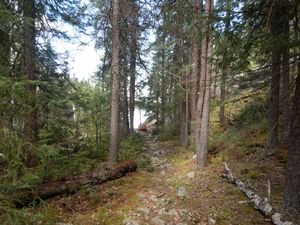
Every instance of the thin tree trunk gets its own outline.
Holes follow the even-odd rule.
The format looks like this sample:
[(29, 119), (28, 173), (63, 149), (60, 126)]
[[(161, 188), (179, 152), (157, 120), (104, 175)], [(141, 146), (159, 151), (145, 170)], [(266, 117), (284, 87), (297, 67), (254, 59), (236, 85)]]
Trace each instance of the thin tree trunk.
[[(127, 84), (128, 86), (127, 78), (127, 74), (126, 72), (123, 72), (123, 79), (124, 79), (123, 83), (124, 87), (123, 92), (124, 90), (123, 97), (123, 123), (125, 135), (128, 135), (130, 131), (130, 126), (128, 114), (128, 97)], [(125, 62), (123, 66), (124, 67), (123, 70), (124, 71), (126, 70), (126, 59)]]
[[(226, 125), (225, 109), (226, 89), (227, 78), (228, 72), (228, 64), (230, 63), (227, 56), (228, 52), (226, 49), (223, 55), (222, 69), (221, 76), (220, 98), (221, 105), (220, 106), (219, 117), (220, 123), (222, 126), (226, 128), (227, 124)], [(226, 11), (225, 26), (224, 35), (225, 43), (227, 42), (229, 33), (231, 17), (231, 0), (227, 0), (226, 3)]]
[(210, 112), (209, 114), (210, 104), (210, 89), (211, 69), (211, 65), (210, 60), (212, 48), (211, 39), (211, 27), (210, 20), (209, 16), (211, 15), (212, 7), (212, 0), (208, 0), (205, 5), (205, 13), (206, 17), (205, 28), (205, 32), (206, 34), (202, 42), (201, 76), (200, 79), (200, 94), (198, 98), (197, 109), (196, 134), (196, 146), (197, 164), (199, 167), (203, 167), (207, 165), (208, 132), (209, 122), (209, 118)]
[(111, 68), (112, 82), (112, 87), (111, 110), (111, 114), (110, 137), (110, 142), (109, 161), (111, 164), (116, 162), (118, 154), (119, 144), (119, 130), (120, 126), (119, 122), (120, 118), (120, 69), (119, 61), (120, 51), (120, 24), (119, 26), (120, 18), (120, 4), (119, 0), (112, 0), (112, 28), (113, 32), (112, 37), (112, 64)]
[(286, 214), (299, 221), (300, 221), (300, 196), (299, 192), (300, 182), (300, 62), (298, 62), (298, 72), (296, 80), (296, 87), (294, 97), (294, 104), (292, 114), (293, 124), (291, 124), (290, 141), (288, 152), (287, 167), (287, 171), (285, 183), (284, 200), (284, 209)]
[[(161, 88), (161, 122), (161, 126), (164, 126), (165, 122), (165, 116), (166, 106), (165, 108), (166, 100), (166, 86), (165, 81), (166, 83), (165, 74), (165, 52), (164, 48), (162, 48), (161, 55), (161, 85), (162, 83)], [(162, 40), (162, 46), (164, 46), (165, 42), (165, 36), (163, 33)]]
[(225, 102), (226, 88), (226, 84), (227, 70), (223, 68), (223, 70), (221, 72), (221, 78), (220, 95), (220, 107), (219, 116), (220, 124), (224, 127), (226, 127), (225, 116)]
[(136, 4), (135, 0), (132, 0), (132, 18), (130, 22), (130, 34), (131, 38), (130, 47), (130, 94), (130, 107), (129, 111), (130, 117), (130, 123), (129, 128), (130, 126), (130, 132), (133, 133), (134, 131), (134, 119), (135, 99), (135, 90), (136, 70), (136, 64), (137, 44), (137, 22), (138, 24), (137, 18), (138, 8)]

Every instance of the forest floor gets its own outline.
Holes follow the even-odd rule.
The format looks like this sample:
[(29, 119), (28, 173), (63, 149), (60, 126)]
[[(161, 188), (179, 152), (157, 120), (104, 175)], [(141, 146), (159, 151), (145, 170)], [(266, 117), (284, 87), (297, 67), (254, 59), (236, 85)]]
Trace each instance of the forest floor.
[[(223, 170), (222, 161), (224, 157), (229, 160), (229, 164), (232, 168), (234, 173), (239, 171), (238, 177), (243, 176), (243, 170), (251, 170), (252, 161), (241, 161), (238, 155), (215, 154), (209, 158), (210, 164), (206, 169), (196, 170), (195, 157), (192, 150), (181, 147), (173, 142), (149, 142), (146, 152), (152, 160), (153, 171), (139, 170), (124, 177), (101, 185), (88, 187), (71, 196), (57, 197), (48, 201), (47, 207), (38, 209), (48, 214), (47, 220), (60, 225), (128, 225), (168, 225), (217, 224), (221, 225), (232, 224), (250, 225), (261, 224), (270, 224), (260, 213), (247, 204), (246, 198), (238, 189), (221, 177)], [(261, 183), (253, 183), (254, 187), (260, 188), (262, 195), (266, 196), (264, 184), (265, 179), (261, 179)], [(256, 176), (260, 179), (260, 174), (256, 175), (251, 171), (244, 171), (246, 177)], [(240, 163), (231, 159), (239, 159)], [(45, 220), (40, 222), (45, 225)]]

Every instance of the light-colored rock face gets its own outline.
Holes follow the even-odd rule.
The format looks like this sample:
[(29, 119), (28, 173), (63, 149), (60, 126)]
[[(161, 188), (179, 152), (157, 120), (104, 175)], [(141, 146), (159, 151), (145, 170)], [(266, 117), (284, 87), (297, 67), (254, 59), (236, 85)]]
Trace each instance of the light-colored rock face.
[(178, 188), (177, 195), (177, 196), (182, 197), (186, 196), (187, 195), (187, 191), (186, 191), (185, 187), (181, 186)]

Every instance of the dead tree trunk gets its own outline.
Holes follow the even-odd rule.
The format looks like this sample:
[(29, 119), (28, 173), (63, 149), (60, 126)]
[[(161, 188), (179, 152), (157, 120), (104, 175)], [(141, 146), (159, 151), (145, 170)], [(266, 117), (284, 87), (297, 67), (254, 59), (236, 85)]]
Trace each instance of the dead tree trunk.
[(274, 225), (293, 225), (293, 223), (289, 222), (285, 222), (281, 220), (282, 215), (278, 213), (276, 213), (274, 208), (272, 206), (269, 201), (269, 199), (264, 199), (259, 196), (256, 194), (241, 181), (235, 177), (234, 176), (228, 166), (226, 162), (224, 162), (224, 166), (225, 174), (223, 174), (224, 177), (228, 179), (231, 183), (235, 184), (240, 190), (242, 192), (249, 198), (249, 202), (253, 204), (257, 210), (261, 212), (262, 214), (268, 218), (270, 218)]
[(115, 163), (117, 159), (118, 152), (119, 146), (119, 131), (120, 123), (119, 125), (120, 117), (120, 65), (119, 65), (120, 47), (120, 4), (119, 0), (112, 0), (112, 26), (113, 30), (112, 39), (112, 63), (111, 67), (112, 85), (111, 111), (111, 115), (110, 138), (110, 144), (109, 159), (110, 163)]
[(15, 203), (18, 207), (25, 206), (36, 199), (47, 199), (58, 195), (67, 194), (73, 194), (77, 192), (81, 188), (87, 185), (98, 185), (108, 181), (118, 179), (122, 177), (128, 173), (135, 171), (137, 168), (137, 164), (133, 161), (125, 161), (118, 164), (113, 168), (103, 171), (96, 173), (74, 177), (66, 181), (50, 181), (46, 183), (40, 184), (39, 186), (31, 188), (19, 189), (10, 192), (9, 194), (15, 199)]

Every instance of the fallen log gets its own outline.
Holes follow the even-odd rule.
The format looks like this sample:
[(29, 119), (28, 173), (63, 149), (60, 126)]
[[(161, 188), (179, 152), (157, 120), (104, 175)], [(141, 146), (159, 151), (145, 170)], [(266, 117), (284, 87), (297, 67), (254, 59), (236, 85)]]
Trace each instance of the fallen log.
[(12, 196), (14, 200), (14, 204), (18, 207), (22, 207), (27, 205), (36, 200), (43, 200), (48, 199), (52, 197), (64, 194), (73, 194), (81, 188), (88, 185), (98, 185), (108, 181), (118, 179), (131, 172), (136, 171), (138, 165), (133, 161), (130, 160), (119, 163), (115, 167), (96, 173), (78, 176), (65, 181), (52, 181), (44, 183), (32, 188), (26, 188), (14, 190), (13, 192), (7, 193)]
[(252, 203), (252, 205), (266, 217), (271, 220), (273, 224), (278, 225), (293, 225), (293, 223), (288, 221), (282, 221), (282, 216), (279, 212), (275, 212), (275, 210), (270, 203), (268, 198), (262, 198), (259, 196), (257, 194), (241, 181), (235, 177), (233, 175), (226, 162), (223, 163), (224, 167), (224, 172), (225, 172), (222, 176), (226, 178), (230, 182), (236, 185), (240, 190), (242, 192), (249, 198), (248, 202)]

